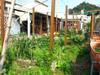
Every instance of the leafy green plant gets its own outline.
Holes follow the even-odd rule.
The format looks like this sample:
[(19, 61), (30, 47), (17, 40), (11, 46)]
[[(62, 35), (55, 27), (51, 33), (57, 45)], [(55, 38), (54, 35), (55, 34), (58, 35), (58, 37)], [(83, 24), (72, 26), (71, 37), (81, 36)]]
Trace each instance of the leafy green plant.
[(38, 47), (43, 48), (44, 47), (48, 49), (49, 43), (49, 36), (42, 35), (44, 36), (39, 36), (41, 37), (36, 38), (36, 42), (38, 46)]
[[(75, 35), (73, 31), (72, 33), (71, 30), (67, 37), (69, 37), (68, 41), (71, 40), (72, 44), (69, 44), (69, 43), (65, 46), (63, 46), (64, 40), (64, 35), (60, 35), (54, 38), (54, 45), (52, 51), (50, 51), (48, 47), (49, 47), (49, 36), (42, 35), (44, 36), (39, 36), (33, 35), (31, 39), (27, 38), (26, 35), (22, 34), (23, 35), (19, 35), (19, 37), (13, 37), (8, 46), (7, 52), (7, 56), (5, 64), (5, 67), (3, 68), (6, 68), (6, 74), (11, 75), (16, 75), (16, 72), (18, 72), (18, 75), (34, 75), (32, 74), (37, 75), (53, 75), (53, 71), (51, 70), (51, 66), (53, 62), (57, 62), (55, 64), (55, 72), (61, 72), (62, 75), (73, 75), (72, 72), (73, 68), (72, 61), (77, 59), (77, 57), (79, 54), (81, 49), (79, 42), (83, 40), (84, 39), (80, 39), (80, 34)], [(25, 59), (23, 60), (27, 59), (31, 61), (33, 61), (34, 65), (33, 64), (26, 66), (23, 68), (19, 65), (17, 61), (19, 59)], [(81, 52), (85, 54), (83, 49)], [(14, 63), (15, 61), (16, 63), (16, 64)], [(57, 73), (56, 73), (56, 74), (60, 75)]]

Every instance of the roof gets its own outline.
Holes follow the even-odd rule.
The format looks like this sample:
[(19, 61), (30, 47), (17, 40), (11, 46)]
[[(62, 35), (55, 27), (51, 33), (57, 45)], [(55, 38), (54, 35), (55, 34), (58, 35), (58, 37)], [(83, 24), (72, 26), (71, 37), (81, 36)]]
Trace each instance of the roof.
[[(24, 5), (21, 5), (16, 3), (14, 7), (15, 11), (16, 9), (15, 14), (20, 16), (27, 12), (33, 13), (32, 12), (33, 8), (35, 8), (35, 12), (42, 13), (40, 14), (45, 14), (46, 15), (48, 11), (48, 13), (49, 17), (51, 14), (51, 10), (48, 9), (48, 6), (42, 3), (37, 1), (38, 0), (31, 0), (33, 1)], [(85, 16), (83, 15), (68, 15), (68, 19), (74, 19), (72, 18), (77, 19), (82, 19), (80, 18)], [(62, 15), (57, 15), (57, 18), (60, 18), (65, 19), (65, 15), (63, 12)], [(10, 7), (10, 4), (6, 4), (7, 7)], [(11, 0), (6, 0), (6, 2), (11, 2)], [(55, 16), (56, 18), (56, 15)]]
[[(32, 13), (32, 9), (35, 8), (35, 12), (38, 12), (44, 14), (48, 12), (48, 6), (36, 0), (33, 0), (33, 1), (27, 4), (23, 5), (18, 4), (16, 3), (14, 7), (15, 10), (22, 12), (28, 12)], [(12, 0), (8, 0), (4, 1), (6, 2), (6, 7), (10, 7), (11, 1)]]

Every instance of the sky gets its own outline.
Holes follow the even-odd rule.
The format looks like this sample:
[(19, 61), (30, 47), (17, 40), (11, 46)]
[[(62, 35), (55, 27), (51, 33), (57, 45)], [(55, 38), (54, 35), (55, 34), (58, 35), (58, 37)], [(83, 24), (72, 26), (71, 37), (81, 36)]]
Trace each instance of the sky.
[[(80, 4), (81, 3), (85, 1), (86, 2), (97, 5), (98, 6), (100, 6), (100, 0), (55, 0), (56, 2), (56, 6), (55, 11), (57, 16), (60, 12), (60, 14), (63, 14), (65, 10), (65, 4), (66, 6), (67, 4), (68, 8), (73, 8)], [(24, 5), (29, 3), (34, 0), (16, 0), (16, 4), (17, 3)], [(48, 1), (44, 0), (38, 0), (42, 2), (45, 1), (46, 1), (45, 4), (47, 4), (50, 11), (51, 9), (51, 1), (53, 0), (46, 0)]]
[[(88, 2), (92, 4), (99, 5), (100, 7), (100, 0), (55, 0), (56, 2), (56, 7), (62, 7), (66, 5), (68, 5), (70, 9), (71, 8), (72, 8), (76, 6), (84, 1)], [(17, 3), (24, 4), (30, 3), (30, 2), (34, 0), (16, 0)], [(48, 1), (44, 3), (47, 4), (49, 7), (51, 4), (51, 0), (47, 0)], [(38, 0), (42, 2), (46, 0), (40, 0)]]

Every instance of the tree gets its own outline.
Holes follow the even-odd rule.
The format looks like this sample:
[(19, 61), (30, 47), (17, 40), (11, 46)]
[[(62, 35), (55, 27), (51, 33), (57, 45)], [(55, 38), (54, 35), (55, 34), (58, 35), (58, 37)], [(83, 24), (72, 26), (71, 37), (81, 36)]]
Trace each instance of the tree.
[(81, 3), (77, 6), (72, 9), (70, 9), (71, 14), (73, 12), (77, 14), (80, 14), (80, 11), (84, 9), (86, 11), (84, 12), (91, 10), (100, 9), (100, 7), (97, 6), (89, 3), (83, 2)]

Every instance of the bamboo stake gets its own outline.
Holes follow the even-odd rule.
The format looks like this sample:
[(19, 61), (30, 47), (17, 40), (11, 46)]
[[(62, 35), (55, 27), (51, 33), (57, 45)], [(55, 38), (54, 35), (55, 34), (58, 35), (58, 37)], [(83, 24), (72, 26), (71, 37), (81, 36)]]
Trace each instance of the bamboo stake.
[(1, 55), (0, 66), (0, 72), (2, 70), (6, 56), (6, 49), (8, 41), (8, 37), (10, 32), (11, 25), (12, 17), (14, 6), (16, 0), (12, 0), (11, 7), (8, 20), (7, 25), (7, 27), (4, 40), (2, 51)]
[(53, 43), (54, 33), (55, 27), (54, 23), (55, 11), (55, 0), (52, 0), (51, 13), (51, 21), (50, 34), (50, 41), (49, 48), (52, 49), (53, 47)]

